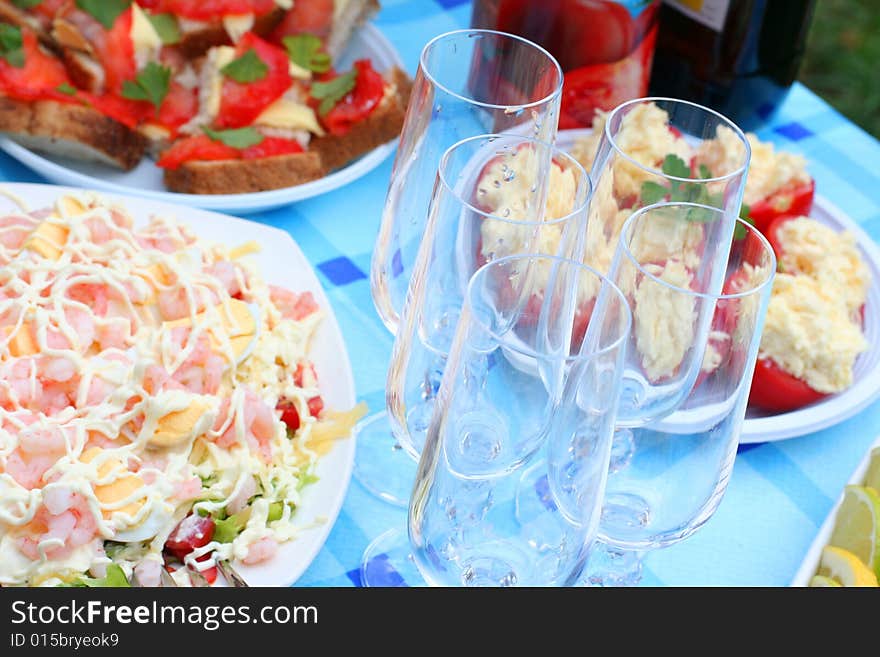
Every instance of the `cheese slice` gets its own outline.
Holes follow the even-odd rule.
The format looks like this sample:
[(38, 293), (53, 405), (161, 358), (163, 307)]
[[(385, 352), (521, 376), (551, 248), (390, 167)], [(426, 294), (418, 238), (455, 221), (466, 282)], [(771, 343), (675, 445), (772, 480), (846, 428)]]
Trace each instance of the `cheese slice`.
[(224, 27), (232, 42), (237, 43), (245, 34), (251, 30), (254, 24), (254, 15), (253, 13), (238, 15), (225, 15), (222, 20)]
[(220, 46), (209, 51), (208, 60), (206, 64), (209, 68), (205, 85), (206, 89), (205, 96), (202, 103), (202, 111), (204, 115), (199, 123), (211, 124), (219, 113), (222, 96), (222, 89), (224, 77), (220, 70), (235, 59), (235, 48), (228, 46)]
[(255, 124), (270, 127), (297, 130), (306, 130), (321, 137), (324, 132), (317, 120), (314, 110), (306, 105), (284, 98), (280, 98), (264, 109), (254, 122)]
[(138, 68), (142, 68), (158, 54), (163, 44), (161, 38), (150, 20), (137, 3), (132, 3), (132, 24), (130, 30), (130, 37), (133, 43), (135, 58)]
[[(141, 477), (133, 473), (128, 473), (120, 476), (110, 483), (94, 486), (95, 495), (102, 504), (109, 505), (116, 503), (131, 496), (137, 491), (145, 488), (145, 483)], [(102, 516), (109, 521), (114, 513), (121, 512), (133, 517), (139, 512), (146, 502), (146, 497), (132, 501), (119, 509), (102, 509)], [(103, 478), (108, 476), (115, 470), (125, 469), (120, 459), (108, 458), (98, 467), (98, 477)], [(99, 447), (92, 447), (83, 452), (80, 459), (83, 463), (89, 463), (105, 450)]]

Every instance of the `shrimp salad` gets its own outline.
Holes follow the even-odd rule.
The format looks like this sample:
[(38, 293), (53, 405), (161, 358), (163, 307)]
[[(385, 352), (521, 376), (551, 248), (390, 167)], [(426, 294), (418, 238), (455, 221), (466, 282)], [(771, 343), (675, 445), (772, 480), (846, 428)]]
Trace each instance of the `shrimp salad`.
[(200, 240), (184, 224), (159, 216), (139, 228), (126, 210), (86, 193), (60, 196), (50, 209), (15, 212), (0, 218), (0, 586), (124, 584), (157, 585), (170, 575), (179, 586), (216, 579), (218, 561), (251, 564), (272, 559), (280, 543), (293, 540), (302, 529), (294, 520), (304, 487), (314, 481), (316, 461), (350, 430), (363, 409), (337, 413), (324, 408), (316, 373), (308, 358), (309, 342), (323, 315), (310, 293), (298, 293), (266, 284), (245, 256), (258, 249), (252, 244), (229, 248)]

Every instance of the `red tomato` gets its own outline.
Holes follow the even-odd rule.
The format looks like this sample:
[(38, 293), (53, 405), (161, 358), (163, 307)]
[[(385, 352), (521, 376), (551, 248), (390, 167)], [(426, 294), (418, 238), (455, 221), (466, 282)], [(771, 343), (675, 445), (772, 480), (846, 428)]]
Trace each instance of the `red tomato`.
[(261, 79), (248, 83), (240, 83), (227, 77), (223, 80), (220, 110), (216, 122), (219, 128), (237, 128), (252, 124), (265, 108), (283, 95), (292, 84), (292, 79), (289, 73), (289, 60), (285, 51), (263, 40), (250, 32), (244, 35), (236, 47), (236, 58), (253, 49), (257, 55), (268, 67), (266, 75)]
[(181, 560), (195, 549), (207, 545), (213, 537), (215, 528), (214, 520), (210, 517), (203, 517), (194, 512), (182, 519), (171, 533), (165, 544), (165, 548)]
[(220, 18), (227, 15), (237, 15), (248, 14), (263, 15), (273, 10), (275, 6), (274, 0), (148, 0), (147, 4), (139, 1), (140, 5), (159, 11), (172, 13), (178, 16), (194, 20), (206, 21)]
[(273, 137), (266, 137), (260, 143), (242, 150), (240, 155), (244, 159), (256, 159), (265, 157), (303, 152), (302, 146), (295, 140)]
[(4, 59), (0, 59), (0, 88), (5, 96), (27, 101), (48, 98), (69, 102), (79, 102), (76, 98), (57, 91), (57, 87), (62, 84), (71, 84), (62, 61), (42, 51), (35, 35), (31, 30), (24, 28), (22, 32), (24, 59), (24, 67), (15, 68)]
[(820, 400), (828, 395), (814, 390), (805, 382), (795, 377), (784, 370), (774, 360), (767, 358), (759, 358), (756, 364), (749, 397), (749, 404), (770, 411), (783, 412), (802, 407)]
[(118, 16), (110, 31), (103, 30), (104, 38), (95, 39), (92, 44), (96, 52), (96, 57), (103, 67), (105, 72), (105, 91), (120, 94), (124, 80), (133, 80), (137, 73), (136, 65), (134, 57), (134, 46), (130, 35), (132, 23), (132, 10), (128, 9)]
[(297, 0), (291, 8), (269, 36), (270, 40), (280, 43), (283, 36), (305, 33), (309, 33), (324, 39), (329, 35), (332, 27), (334, 8), (334, 0)]
[(142, 121), (153, 115), (155, 111), (153, 105), (147, 102), (128, 99), (112, 94), (106, 94), (98, 96), (82, 93), (96, 109), (106, 116), (110, 117), (131, 128), (135, 127)]
[(364, 119), (380, 104), (385, 92), (385, 82), (383, 77), (372, 68), (371, 62), (366, 58), (355, 62), (354, 67), (357, 71), (355, 87), (344, 97), (320, 120), (331, 134), (338, 135), (345, 135), (354, 124)]
[(276, 407), (276, 411), (281, 411), (280, 419), (287, 427), (289, 431), (294, 432), (298, 430), (301, 423), (298, 411), (293, 403), (286, 401), (280, 401)]
[(589, 65), (567, 71), (564, 76), (559, 128), (566, 129), (592, 125), (595, 109), (610, 110), (627, 100), (644, 95), (650, 73), (654, 47), (657, 31), (652, 29), (632, 54), (624, 59), (610, 63)]
[(218, 574), (218, 568), (215, 565), (199, 572), (204, 577), (208, 584), (214, 584), (217, 578)]
[(172, 130), (172, 135), (176, 134), (177, 128), (189, 121), (198, 111), (198, 92), (196, 88), (188, 89), (176, 82), (171, 82), (168, 93), (159, 108), (157, 120), (160, 124)]
[(157, 162), (157, 166), (168, 169), (176, 169), (184, 162), (196, 160), (203, 161), (237, 159), (240, 155), (240, 151), (224, 144), (210, 139), (207, 135), (197, 135), (177, 141), (163, 153)]
[(749, 214), (756, 228), (765, 234), (772, 222), (779, 217), (787, 215), (796, 216), (808, 216), (812, 207), (815, 189), (815, 181), (811, 179), (809, 183), (799, 184), (785, 187), (766, 198), (750, 206)]

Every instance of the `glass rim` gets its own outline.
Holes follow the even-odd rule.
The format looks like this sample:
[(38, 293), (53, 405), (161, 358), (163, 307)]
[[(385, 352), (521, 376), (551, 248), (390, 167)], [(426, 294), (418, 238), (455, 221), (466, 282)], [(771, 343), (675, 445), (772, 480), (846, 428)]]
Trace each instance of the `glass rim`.
[(625, 326), (611, 343), (588, 354), (579, 352), (554, 359), (568, 363), (572, 363), (600, 357), (624, 346), (628, 340), (632, 330), (633, 320), (632, 312), (626, 297), (614, 281), (594, 268), (581, 262), (560, 256), (541, 254), (528, 254), (522, 253), (505, 256), (486, 263), (475, 271), (468, 282), (465, 299), (466, 305), (474, 323), (478, 325), (501, 346), (528, 357), (545, 360), (554, 357), (550, 354), (541, 353), (529, 347), (513, 343), (503, 335), (494, 330), (473, 312), (472, 300), (476, 291), (476, 283), (479, 278), (487, 276), (487, 272), (494, 267), (513, 260), (548, 260), (568, 264), (585, 271), (603, 284), (596, 296), (597, 300), (605, 285), (612, 290), (625, 314)]
[[(438, 35), (431, 39), (423, 48), (419, 57), (419, 68), (427, 79), (435, 86), (447, 94), (459, 100), (478, 107), (495, 110), (528, 109), (541, 105), (561, 96), (563, 83), (563, 72), (560, 64), (546, 49), (536, 43), (517, 35), (495, 30), (475, 28), (463, 28), (465, 29), (452, 30)], [(464, 34), (479, 34), (505, 37), (531, 47), (543, 54), (556, 70), (558, 82), (553, 91), (541, 99), (522, 104), (495, 104), (476, 100), (453, 91), (438, 81), (437, 77), (431, 73), (426, 61), (429, 51), (441, 40)]]
[[(626, 160), (638, 168), (664, 178), (680, 182), (690, 183), (694, 182), (709, 183), (726, 181), (739, 175), (745, 175), (749, 167), (751, 155), (751, 146), (742, 129), (726, 116), (712, 109), (691, 101), (668, 97), (652, 96), (630, 100), (620, 104), (608, 113), (604, 126), (604, 134), (615, 151)], [(621, 149), (610, 132), (610, 124), (613, 117), (625, 109), (636, 104), (648, 103), (657, 101), (661, 101), (690, 106), (717, 117), (727, 124), (738, 137), (745, 148), (745, 160), (737, 169), (725, 175), (706, 178), (679, 177), (667, 174), (653, 167), (647, 166), (639, 162)]]
[(768, 275), (760, 283), (740, 292), (715, 294), (683, 288), (663, 280), (645, 269), (643, 265), (636, 259), (627, 242), (627, 234), (637, 218), (651, 211), (666, 207), (689, 207), (703, 209), (718, 213), (725, 213), (723, 209), (690, 202), (661, 202), (638, 209), (632, 213), (624, 223), (621, 229), (619, 246), (623, 249), (623, 253), (638, 270), (653, 281), (666, 288), (696, 298), (714, 300), (728, 300), (745, 298), (761, 292), (766, 285), (772, 285), (777, 267), (777, 260), (774, 252), (768, 240), (758, 229), (748, 222), (738, 217), (735, 224), (745, 227), (747, 234), (755, 235), (764, 249), (770, 256)]
[[(561, 225), (573, 220), (578, 216), (586, 212), (590, 205), (593, 194), (593, 186), (591, 178), (585, 168), (569, 153), (555, 145), (533, 137), (510, 134), (490, 133), (465, 138), (450, 146), (442, 155), (438, 169), (437, 178), (445, 189), (454, 196), (456, 200), (469, 210), (492, 220), (514, 225), (535, 227)], [(586, 184), (586, 193), (583, 203), (576, 203), (576, 207), (572, 211), (561, 217), (537, 220), (518, 219), (496, 215), (477, 207), (467, 200), (452, 186), (447, 178), (446, 167), (454, 151), (472, 142), (481, 141), (492, 141), (497, 139), (514, 139), (524, 143), (538, 144), (550, 150), (552, 154), (551, 161), (558, 156), (569, 162), (580, 171), (580, 181)]]

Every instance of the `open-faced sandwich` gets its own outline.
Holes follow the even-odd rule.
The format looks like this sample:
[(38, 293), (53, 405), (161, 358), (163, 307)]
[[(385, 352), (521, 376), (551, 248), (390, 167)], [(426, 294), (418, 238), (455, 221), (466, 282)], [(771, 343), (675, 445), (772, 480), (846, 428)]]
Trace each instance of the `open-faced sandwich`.
[(125, 170), (133, 168), (146, 153), (156, 158), (170, 190), (185, 193), (241, 193), (286, 187), (317, 179), (399, 135), (411, 84), (405, 73), (395, 69), (379, 74), (369, 60), (358, 60), (349, 71), (337, 71), (333, 64), (356, 26), (378, 8), (376, 2), (311, 0), (214, 0), (206, 3), (187, 0), (49, 0), (21, 2), (0, 0), (0, 123), (0, 130), (28, 147), (72, 158), (97, 160)]

